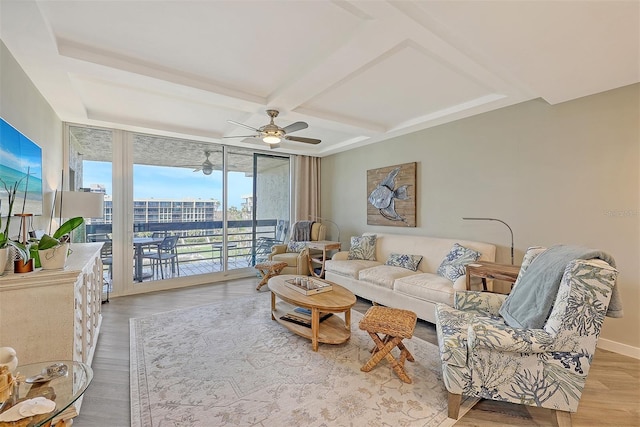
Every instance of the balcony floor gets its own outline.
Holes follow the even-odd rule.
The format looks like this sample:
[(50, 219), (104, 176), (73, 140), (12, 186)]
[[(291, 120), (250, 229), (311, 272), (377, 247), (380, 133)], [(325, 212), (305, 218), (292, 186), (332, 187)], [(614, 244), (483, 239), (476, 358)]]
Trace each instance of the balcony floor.
[[(179, 263), (179, 277), (185, 277), (206, 274), (223, 271), (222, 265), (219, 258), (195, 259), (186, 259), (180, 258)], [(251, 267), (251, 264), (247, 257), (231, 257), (229, 260), (229, 266), (227, 271)], [(159, 269), (153, 275), (151, 264), (144, 262), (143, 269), (144, 282), (162, 280)], [(165, 278), (169, 279), (177, 276), (177, 273), (172, 273), (170, 261), (164, 270)], [(108, 269), (105, 264), (104, 273), (105, 283), (108, 283)]]

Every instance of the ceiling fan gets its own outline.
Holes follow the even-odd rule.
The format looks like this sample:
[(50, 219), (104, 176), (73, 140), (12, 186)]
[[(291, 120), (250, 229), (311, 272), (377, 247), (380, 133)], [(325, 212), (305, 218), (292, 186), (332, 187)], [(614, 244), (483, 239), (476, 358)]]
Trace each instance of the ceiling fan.
[(192, 172), (197, 172), (202, 171), (204, 175), (211, 175), (213, 171), (214, 167), (214, 166), (209, 159), (211, 152), (205, 149), (204, 153), (206, 157), (206, 158), (202, 164), (200, 165), (192, 166), (196, 168)]
[(251, 130), (256, 132), (257, 134), (253, 135), (237, 136), (229, 136), (224, 138), (260, 138), (272, 148), (278, 148), (280, 143), (283, 139), (286, 140), (312, 144), (317, 144), (321, 142), (319, 139), (291, 136), (287, 134), (308, 128), (308, 123), (299, 121), (284, 127), (277, 126), (274, 122), (274, 118), (278, 116), (279, 112), (278, 110), (269, 109), (265, 111), (270, 118), (270, 123), (259, 128), (255, 128), (239, 122), (228, 120), (228, 122)]

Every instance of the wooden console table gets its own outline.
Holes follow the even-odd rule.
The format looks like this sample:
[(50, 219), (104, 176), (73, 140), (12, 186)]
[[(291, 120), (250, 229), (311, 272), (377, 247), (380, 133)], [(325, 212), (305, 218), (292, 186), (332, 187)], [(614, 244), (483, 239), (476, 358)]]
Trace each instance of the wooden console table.
[[(0, 346), (10, 346), (16, 350), (20, 365), (26, 365), (49, 360), (66, 360), (91, 365), (96, 346), (102, 318), (101, 310), (103, 279), (102, 264), (100, 254), (103, 243), (74, 243), (64, 269), (60, 270), (47, 270), (37, 269), (32, 272), (20, 274), (8, 273), (0, 278)], [(65, 413), (65, 419), (70, 419), (79, 412), (82, 399), (81, 395)]]
[[(308, 258), (308, 265), (311, 276), (320, 278), (324, 278), (325, 263), (327, 259), (328, 252), (335, 250), (340, 250), (341, 246), (341, 242), (329, 241), (311, 241), (307, 242), (307, 248), (311, 250), (317, 250), (321, 251), (321, 257), (314, 257), (310, 252)], [(316, 275), (314, 268), (320, 268), (320, 273)]]
[(520, 265), (500, 264), (482, 261), (479, 261), (466, 265), (466, 290), (471, 290), (471, 277), (473, 276), (482, 278), (483, 290), (487, 291), (487, 279), (506, 281), (514, 284), (517, 278), (520, 270)]

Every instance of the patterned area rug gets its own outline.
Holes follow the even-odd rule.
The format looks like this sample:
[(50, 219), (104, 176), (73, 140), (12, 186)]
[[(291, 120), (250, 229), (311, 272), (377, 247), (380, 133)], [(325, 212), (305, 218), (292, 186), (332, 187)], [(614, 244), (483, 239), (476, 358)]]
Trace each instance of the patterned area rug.
[[(179, 310), (131, 320), (131, 421), (133, 427), (164, 426), (414, 426), (444, 427), (453, 425), (455, 421), (447, 418), (447, 395), (442, 380), (437, 346), (414, 337), (404, 342), (416, 359), (414, 363), (406, 362), (406, 370), (414, 383), (406, 385), (397, 378), (385, 360), (368, 373), (361, 372), (360, 367), (369, 359), (372, 342), (368, 334), (358, 329), (361, 313), (352, 310), (352, 337), (347, 343), (340, 345), (320, 344), (318, 353), (312, 351), (310, 341), (295, 335), (270, 318), (270, 294), (262, 293), (255, 296)], [(471, 407), (475, 400), (465, 400), (461, 409), (461, 417)]]

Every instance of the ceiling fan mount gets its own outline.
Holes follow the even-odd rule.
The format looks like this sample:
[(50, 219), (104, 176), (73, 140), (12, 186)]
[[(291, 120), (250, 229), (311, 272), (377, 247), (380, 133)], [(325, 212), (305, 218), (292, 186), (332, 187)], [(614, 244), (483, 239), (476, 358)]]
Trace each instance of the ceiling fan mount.
[(230, 123), (258, 132), (254, 135), (236, 136), (230, 136), (224, 138), (260, 138), (272, 148), (277, 148), (282, 140), (286, 140), (313, 144), (317, 144), (322, 141), (318, 139), (292, 136), (288, 135), (290, 133), (305, 129), (308, 127), (308, 123), (299, 121), (284, 127), (280, 127), (274, 123), (274, 119), (279, 115), (279, 111), (274, 109), (269, 109), (265, 111), (270, 118), (270, 123), (259, 128), (255, 128), (239, 122), (228, 120)]

